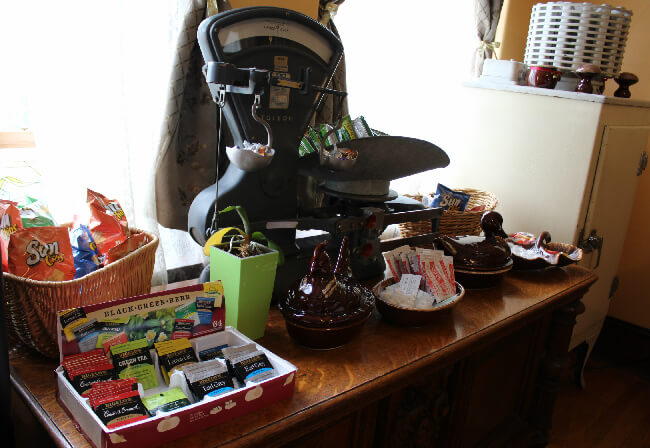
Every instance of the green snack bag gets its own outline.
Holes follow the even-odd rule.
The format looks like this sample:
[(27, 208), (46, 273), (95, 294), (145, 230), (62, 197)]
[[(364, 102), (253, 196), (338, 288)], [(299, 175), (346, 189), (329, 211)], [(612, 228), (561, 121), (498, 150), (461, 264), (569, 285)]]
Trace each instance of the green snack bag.
[(363, 116), (359, 116), (359, 117), (353, 120), (352, 123), (357, 138), (367, 137), (371, 137), (374, 135)]
[[(324, 138), (327, 133), (329, 132), (333, 129), (331, 125), (327, 124), (320, 124), (319, 128), (321, 137)], [(336, 132), (332, 132), (327, 138), (326, 145), (330, 146), (335, 144), (338, 143)]]
[(301, 157), (307, 154), (316, 152), (316, 150), (312, 145), (309, 140), (307, 136), (303, 136), (300, 143), (299, 150), (299, 156)]
[(151, 395), (143, 398), (142, 400), (145, 406), (151, 415), (154, 416), (161, 412), (169, 412), (174, 410), (191, 404), (187, 397), (180, 388), (173, 388), (165, 392)]
[(18, 206), (20, 213), (22, 224), (24, 228), (31, 227), (35, 227), (52, 226), (56, 225), (54, 220), (50, 213), (48, 208), (40, 201), (27, 195), (25, 197), (25, 201), (18, 204)]
[(318, 153), (321, 149), (321, 145), (319, 136), (315, 130), (309, 126), (308, 131), (309, 139), (312, 145)]
[(352, 121), (349, 115), (346, 115), (342, 121), (342, 125), (341, 130), (342, 140), (345, 141), (357, 138)]

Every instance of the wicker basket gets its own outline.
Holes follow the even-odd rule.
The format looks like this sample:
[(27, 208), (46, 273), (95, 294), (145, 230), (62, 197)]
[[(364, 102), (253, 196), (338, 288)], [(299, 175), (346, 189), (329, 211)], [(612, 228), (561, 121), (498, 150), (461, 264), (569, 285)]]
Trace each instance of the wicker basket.
[[(439, 233), (442, 235), (457, 236), (462, 235), (479, 235), (481, 231), (480, 222), (482, 215), (487, 211), (493, 210), (496, 206), (498, 201), (494, 195), (488, 192), (474, 189), (455, 189), (458, 191), (470, 194), (470, 199), (465, 209), (471, 209), (475, 207), (483, 205), (485, 207), (480, 211), (444, 211), (439, 226)], [(431, 221), (419, 221), (399, 224), (400, 233), (402, 237), (407, 237), (430, 233), (431, 231)], [(404, 195), (406, 196), (421, 201), (422, 195)]]
[(595, 64), (601, 69), (602, 75), (609, 78), (614, 77), (620, 72), (631, 22), (632, 11), (619, 7), (614, 7), (603, 4), (579, 3), (563, 1), (535, 4), (532, 9), (524, 60), (527, 65), (551, 65), (565, 71), (573, 71), (583, 64)]
[(56, 319), (57, 311), (129, 296), (144, 294), (150, 291), (158, 239), (155, 235), (136, 229), (131, 229), (131, 233), (146, 233), (149, 241), (143, 246), (123, 258), (79, 279), (58, 282), (31, 280), (8, 273), (4, 273), (5, 322), (10, 343), (25, 345), (48, 357), (55, 358), (59, 357), (56, 331), (57, 327)]

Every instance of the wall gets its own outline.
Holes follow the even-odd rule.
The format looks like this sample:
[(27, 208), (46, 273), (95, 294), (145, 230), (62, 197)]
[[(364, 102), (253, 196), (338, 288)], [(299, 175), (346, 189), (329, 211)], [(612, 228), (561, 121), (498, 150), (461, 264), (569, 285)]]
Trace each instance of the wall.
[[(650, 169), (641, 176), (635, 197), (635, 203), (624, 246), (622, 259), (619, 268), (619, 289), (614, 296), (610, 305), (610, 315), (623, 320), (650, 329), (650, 224)], [(646, 0), (618, 0), (614, 4), (634, 11), (623, 62), (622, 70), (634, 73), (640, 78), (640, 82), (631, 88), (634, 99), (650, 100), (650, 39), (648, 33), (650, 26), (650, 2)], [(539, 0), (505, 0), (496, 40), (502, 43), (498, 53), (500, 59), (512, 59), (523, 61), (531, 9)], [(605, 93), (611, 96), (617, 85), (611, 79), (607, 84)], [(650, 146), (646, 152), (650, 153)]]

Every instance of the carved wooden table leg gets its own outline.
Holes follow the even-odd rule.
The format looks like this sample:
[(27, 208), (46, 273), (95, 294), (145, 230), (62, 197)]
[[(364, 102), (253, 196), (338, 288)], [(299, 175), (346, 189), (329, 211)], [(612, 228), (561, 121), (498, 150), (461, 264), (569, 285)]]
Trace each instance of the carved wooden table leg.
[(584, 292), (576, 296), (577, 300), (554, 312), (552, 316), (546, 346), (546, 350), (538, 378), (531, 422), (536, 431), (531, 441), (531, 447), (544, 447), (549, 443), (553, 412), (557, 394), (563, 374), (571, 364), (568, 348), (577, 316), (585, 311), (585, 306), (580, 300)]

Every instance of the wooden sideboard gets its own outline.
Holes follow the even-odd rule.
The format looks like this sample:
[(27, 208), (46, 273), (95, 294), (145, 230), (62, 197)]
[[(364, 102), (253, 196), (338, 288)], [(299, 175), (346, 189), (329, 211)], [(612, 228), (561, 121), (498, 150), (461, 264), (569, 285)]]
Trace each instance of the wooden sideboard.
[[(596, 279), (592, 271), (576, 266), (533, 272), (510, 272), (500, 285), (491, 289), (471, 291), (453, 308), (440, 314), (433, 325), (417, 328), (400, 327), (383, 322), (376, 312), (366, 324), (360, 337), (343, 347), (325, 351), (310, 350), (297, 345), (288, 336), (280, 312), (271, 310), (265, 336), (257, 342), (297, 365), (298, 369), (294, 397), (166, 445), (172, 447), (252, 446), (327, 447), (405, 447), (435, 446), (458, 447), (489, 446), (543, 446), (548, 443), (551, 418), (557, 387), (568, 362), (567, 349), (576, 317), (583, 309), (580, 299)], [(63, 447), (85, 447), (89, 445), (56, 401), (54, 370), (56, 362), (16, 348), (10, 355), (12, 384), (40, 421), (56, 444)]]

